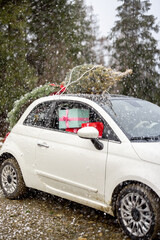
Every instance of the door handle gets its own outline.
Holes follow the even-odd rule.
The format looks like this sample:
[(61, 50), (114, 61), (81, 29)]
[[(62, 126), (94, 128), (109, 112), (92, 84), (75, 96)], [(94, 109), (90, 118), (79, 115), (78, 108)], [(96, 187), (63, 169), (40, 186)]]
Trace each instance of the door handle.
[(49, 146), (45, 143), (37, 143), (38, 146), (41, 147), (49, 148)]

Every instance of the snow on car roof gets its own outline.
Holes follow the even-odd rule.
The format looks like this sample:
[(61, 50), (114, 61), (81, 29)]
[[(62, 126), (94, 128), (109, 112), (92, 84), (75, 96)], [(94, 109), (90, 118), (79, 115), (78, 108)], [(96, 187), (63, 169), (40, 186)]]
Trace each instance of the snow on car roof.
[(78, 98), (90, 100), (98, 104), (99, 105), (103, 106), (104, 105), (108, 102), (110, 105), (110, 100), (121, 100), (138, 99), (131, 96), (128, 96), (116, 94), (83, 94), (78, 93), (80, 94), (70, 94), (54, 95), (41, 98), (38, 99), (34, 102), (39, 102), (51, 100), (64, 100), (68, 99), (75, 101), (73, 100), (78, 100)]
[(100, 94), (102, 95), (96, 94), (65, 94), (65, 96), (79, 97), (88, 99), (98, 103), (105, 103), (107, 101), (114, 99), (137, 99), (131, 96), (128, 96), (116, 94)]

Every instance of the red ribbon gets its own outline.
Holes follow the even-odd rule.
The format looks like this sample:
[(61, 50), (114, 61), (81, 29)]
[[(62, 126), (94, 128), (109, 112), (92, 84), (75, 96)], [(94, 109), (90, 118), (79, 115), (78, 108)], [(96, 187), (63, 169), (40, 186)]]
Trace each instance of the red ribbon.
[(52, 95), (57, 95), (55, 94), (59, 95), (67, 90), (66, 89), (64, 86), (65, 85), (60, 84), (62, 85), (49, 84), (52, 86), (60, 87), (61, 90), (58, 91), (51, 94)]
[(66, 127), (69, 128), (69, 121), (73, 120), (71, 119), (73, 118), (68, 118), (68, 116), (69, 110), (66, 110), (66, 116), (64, 116), (63, 115), (62, 120), (58, 119), (61, 121), (65, 121), (66, 123)]

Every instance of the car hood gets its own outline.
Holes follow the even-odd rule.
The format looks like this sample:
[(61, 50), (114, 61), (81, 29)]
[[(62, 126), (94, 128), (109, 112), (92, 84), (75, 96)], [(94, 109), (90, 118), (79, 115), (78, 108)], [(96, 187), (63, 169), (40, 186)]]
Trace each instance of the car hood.
[(158, 164), (160, 164), (160, 142), (148, 142), (144, 143), (138, 142), (134, 142), (136, 143), (132, 143), (132, 145), (135, 151), (140, 158), (141, 159), (145, 161), (152, 162)]

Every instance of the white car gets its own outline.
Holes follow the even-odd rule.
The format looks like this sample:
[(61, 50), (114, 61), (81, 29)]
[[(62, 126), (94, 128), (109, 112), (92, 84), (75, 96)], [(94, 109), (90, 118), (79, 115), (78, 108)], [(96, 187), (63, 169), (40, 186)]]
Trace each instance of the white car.
[(27, 109), (6, 139), (0, 152), (1, 167), (0, 168), (0, 178), (1, 186), (6, 197), (10, 199), (15, 199), (20, 197), (25, 194), (27, 187), (40, 190), (95, 208), (116, 216), (121, 226), (127, 235), (132, 239), (151, 239), (156, 236), (160, 222), (160, 205), (159, 201), (160, 193), (160, 107), (149, 102), (142, 100), (130, 97), (114, 95), (108, 96), (97, 96), (92, 95), (76, 96), (62, 95), (64, 96), (51, 96), (39, 99), (33, 102)]

